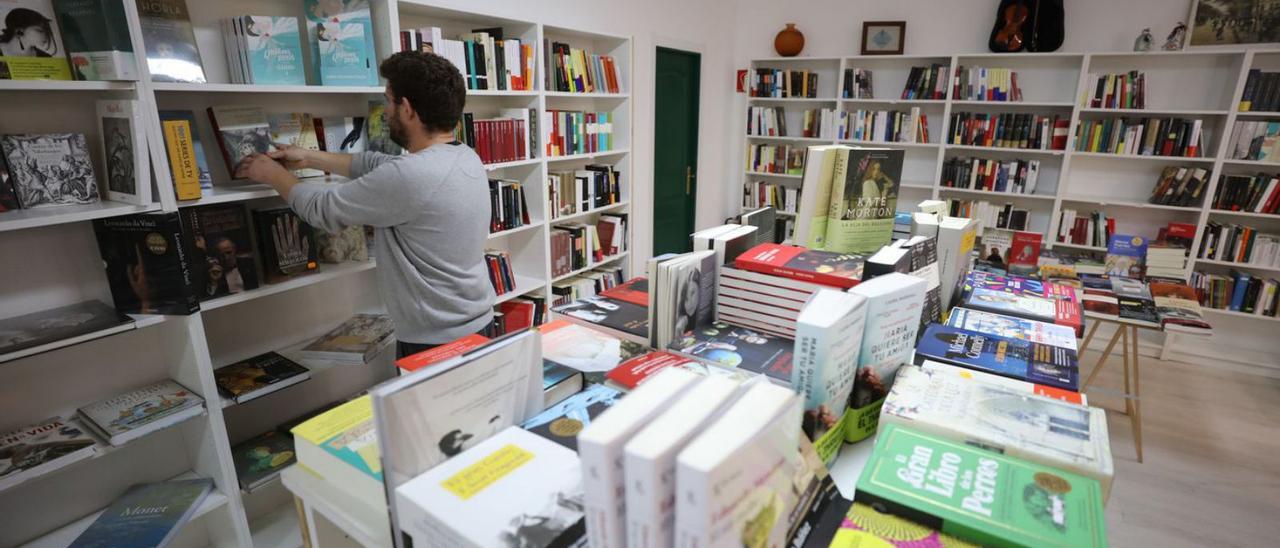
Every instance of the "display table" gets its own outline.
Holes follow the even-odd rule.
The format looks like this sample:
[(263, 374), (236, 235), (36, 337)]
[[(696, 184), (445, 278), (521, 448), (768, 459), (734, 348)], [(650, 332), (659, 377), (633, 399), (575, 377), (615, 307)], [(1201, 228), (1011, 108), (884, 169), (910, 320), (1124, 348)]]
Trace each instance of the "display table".
[[(1123, 378), (1124, 391), (1120, 393), (1125, 401), (1124, 411), (1112, 409), (1129, 417), (1132, 425), (1137, 461), (1143, 463), (1143, 453), (1141, 431), (1140, 382), (1140, 356), (1138, 350), (1138, 328), (1161, 332), (1165, 331), (1160, 323), (1123, 318), (1117, 316), (1086, 311), (1085, 316), (1093, 323), (1078, 350), (1078, 356), (1083, 356), (1100, 325), (1105, 323), (1115, 325), (1116, 329), (1095, 366), (1087, 378), (1080, 386), (1080, 392), (1086, 392), (1098, 374), (1104, 368), (1118, 341), (1122, 346)], [(1098, 405), (1091, 401), (1091, 405)]]
[[(392, 547), (387, 507), (375, 508), (351, 497), (335, 485), (296, 464), (281, 471), (281, 482), (294, 496), (299, 515), (300, 528), (304, 546), (312, 548), (322, 548), (332, 546), (347, 546), (353, 543), (370, 548)], [(327, 532), (325, 527), (318, 527), (317, 514), (321, 516), (347, 538), (342, 538)]]

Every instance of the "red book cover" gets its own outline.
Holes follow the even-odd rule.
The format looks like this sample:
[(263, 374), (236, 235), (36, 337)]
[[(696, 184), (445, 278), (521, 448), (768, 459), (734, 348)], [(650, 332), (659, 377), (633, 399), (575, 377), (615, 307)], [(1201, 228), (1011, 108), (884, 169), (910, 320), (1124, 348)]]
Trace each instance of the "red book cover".
[(1065, 119), (1054, 120), (1053, 127), (1051, 148), (1055, 150), (1064, 150), (1067, 144), (1070, 121)]
[(1034, 394), (1072, 403), (1082, 405), (1084, 404), (1082, 394), (1064, 389), (1038, 384), (1034, 384)]
[(1041, 234), (1032, 232), (1023, 232), (1019, 231), (1014, 233), (1010, 254), (1009, 263), (1011, 266), (1016, 265), (1024, 265), (1033, 267), (1037, 266), (1042, 243), (1042, 238)]
[(535, 308), (535, 303), (528, 301), (511, 300), (500, 304), (498, 308), (504, 315), (508, 331), (515, 331), (532, 327)]
[(634, 304), (645, 307), (649, 306), (648, 280), (643, 277), (637, 277), (629, 280), (620, 285), (600, 293), (600, 296)]
[(443, 361), (450, 358), (461, 355), (483, 345), (489, 341), (487, 337), (477, 334), (472, 334), (443, 345), (396, 360), (395, 365), (403, 370), (411, 372)]
[(635, 388), (652, 375), (666, 368), (691, 362), (688, 358), (662, 351), (654, 351), (626, 360), (605, 374), (606, 378), (630, 390)]
[(1193, 224), (1183, 223), (1176, 223), (1170, 222), (1167, 227), (1167, 238), (1184, 238), (1193, 241), (1197, 227)]
[(742, 254), (735, 261), (735, 266), (740, 269), (805, 281), (847, 289), (857, 285), (862, 276), (865, 259), (860, 255), (811, 250), (801, 247), (772, 244), (761, 244)]

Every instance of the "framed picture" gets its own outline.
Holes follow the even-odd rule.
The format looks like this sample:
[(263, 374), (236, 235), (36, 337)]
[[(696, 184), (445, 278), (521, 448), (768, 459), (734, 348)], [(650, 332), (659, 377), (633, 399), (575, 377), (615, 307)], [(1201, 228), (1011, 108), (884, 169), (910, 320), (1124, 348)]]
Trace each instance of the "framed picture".
[(887, 55), (902, 54), (905, 42), (905, 21), (869, 21), (863, 23), (861, 50), (862, 55)]
[(1190, 46), (1210, 46), (1280, 42), (1280, 0), (1193, 0), (1191, 20)]

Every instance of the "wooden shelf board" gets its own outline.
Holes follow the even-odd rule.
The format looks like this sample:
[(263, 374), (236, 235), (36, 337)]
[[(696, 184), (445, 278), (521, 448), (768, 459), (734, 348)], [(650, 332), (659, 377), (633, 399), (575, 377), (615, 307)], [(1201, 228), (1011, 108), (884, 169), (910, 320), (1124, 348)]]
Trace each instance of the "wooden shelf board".
[(60, 80), (15, 80), (5, 79), (0, 81), (0, 91), (129, 91), (137, 89), (136, 83), (129, 81), (82, 81)]
[(526, 225), (525, 225), (511, 229), (490, 233), (487, 239), (492, 240), (509, 236), (536, 229), (545, 224), (541, 221), (536, 221)]
[(496, 296), (495, 304), (500, 304), (527, 294), (531, 292), (545, 287), (545, 283), (539, 279), (526, 276), (516, 275), (516, 288), (512, 291)]
[(161, 315), (130, 315), (132, 321), (108, 328), (12, 352), (0, 354), (0, 364), (21, 359), (48, 352), (93, 341), (123, 333), (156, 325), (165, 321), (168, 317)]
[(1254, 264), (1199, 258), (1194, 259), (1199, 264), (1204, 264), (1250, 270), (1254, 270), (1266, 272), (1280, 272), (1280, 266), (1254, 265)]
[(1094, 152), (1073, 150), (1069, 153), (1074, 157), (1117, 159), (1140, 161), (1159, 162), (1174, 163), (1213, 163), (1215, 158), (1197, 157), (1167, 156), (1123, 154), (1100, 152)]
[(1106, 252), (1108, 248), (1099, 246), (1092, 246), (1080, 244), (1076, 244), (1065, 242), (1052, 242), (1053, 247), (1059, 247), (1100, 252)]
[(578, 269), (552, 279), (552, 283), (556, 283), (599, 267), (614, 262), (627, 256), (630, 251), (623, 251), (615, 255), (607, 257), (600, 261), (591, 264), (584, 268)]
[(755, 176), (772, 177), (792, 179), (801, 179), (803, 175), (796, 175), (781, 173), (772, 173), (748, 171), (745, 171), (745, 174), (749, 176)]
[(982, 152), (994, 152), (1012, 154), (1024, 154), (1044, 156), (1063, 156), (1066, 151), (1060, 150), (1034, 149), (1008, 148), (1004, 147), (985, 146), (946, 144), (945, 146), (947, 150)]
[(1215, 209), (1209, 209), (1209, 214), (1212, 216), (1228, 216), (1280, 220), (1280, 214), (1268, 213), (1259, 213), (1240, 211), (1234, 211)]
[(201, 310), (209, 311), (300, 288), (376, 268), (375, 262), (371, 260), (363, 262), (349, 262), (338, 264), (332, 264), (322, 263), (318, 272), (301, 276), (285, 281), (273, 284), (262, 284), (258, 288), (239, 293), (208, 300), (201, 303)]
[(142, 205), (127, 204), (106, 200), (91, 204), (56, 206), (14, 210), (0, 213), (0, 232), (79, 222), (124, 215), (159, 211), (162, 207), (157, 203)]
[(1226, 316), (1237, 317), (1252, 319), (1258, 319), (1270, 321), (1280, 321), (1280, 317), (1268, 316), (1229, 310), (1212, 308), (1205, 306), (1201, 306), (1202, 311)]

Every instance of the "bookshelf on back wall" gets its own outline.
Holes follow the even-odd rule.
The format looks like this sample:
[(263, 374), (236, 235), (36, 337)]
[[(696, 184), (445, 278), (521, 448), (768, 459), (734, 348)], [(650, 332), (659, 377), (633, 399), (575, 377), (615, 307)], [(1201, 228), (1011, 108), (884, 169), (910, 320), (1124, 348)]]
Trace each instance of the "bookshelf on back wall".
[[(131, 322), (84, 337), (0, 356), (0, 428), (17, 428), (55, 415), (70, 416), (78, 407), (166, 377), (176, 380), (206, 400), (205, 411), (198, 416), (0, 492), (0, 545), (66, 546), (130, 485), (182, 477), (212, 478), (215, 488), (179, 535), (178, 544), (223, 546), (302, 545), (292, 500), (278, 480), (251, 492), (241, 492), (230, 450), (234, 445), (341, 397), (351, 396), (395, 374), (389, 351), (363, 367), (303, 362), (313, 371), (311, 380), (244, 404), (229, 403), (217, 392), (213, 369), (263, 352), (290, 349), (329, 331), (354, 313), (382, 310), (372, 262), (321, 264), (320, 272), (201, 303), (201, 311), (188, 316), (135, 316)], [(152, 83), (144, 54), (137, 55), (138, 82), (0, 80), (0, 113), (6, 121), (4, 133), (85, 133), (98, 179), (105, 173), (95, 107), (96, 99), (136, 99), (142, 114), (152, 172), (143, 174), (143, 184), (152, 185), (151, 200), (138, 206), (104, 199), (97, 204), (0, 211), (0, 231), (5, 258), (0, 267), (7, 286), (0, 293), (0, 306), (6, 318), (93, 299), (112, 303), (90, 221), (135, 213), (172, 212), (195, 205), (242, 202), (252, 209), (283, 204), (270, 188), (231, 181), (219, 157), (204, 110), (212, 105), (259, 106), (266, 112), (307, 112), (317, 116), (366, 116), (369, 101), (381, 98), (382, 86), (320, 86), (309, 68), (306, 85), (234, 84), (218, 21), (242, 14), (301, 16), (302, 0), (214, 3), (187, 1), (208, 84)], [(488, 248), (509, 254), (517, 288), (498, 297), (499, 302), (530, 294), (551, 299), (553, 284), (598, 266), (627, 266), (630, 247), (563, 276), (552, 276), (550, 234), (556, 225), (593, 222), (603, 214), (630, 214), (632, 180), (631, 38), (432, 6), (423, 0), (371, 0), (376, 59), (400, 50), (400, 30), (440, 27), (445, 38), (469, 37), (474, 29), (497, 28), (533, 47), (534, 76), (528, 90), (469, 90), (466, 110), (481, 119), (509, 110), (606, 112), (613, 131), (608, 150), (570, 151), (549, 158), (539, 134), (538, 145), (527, 158), (487, 165), (490, 178), (520, 182), (529, 206), (529, 224), (490, 235)], [(158, 110), (194, 110), (215, 184), (197, 200), (179, 201), (173, 188)], [(591, 93), (547, 89), (543, 40), (610, 57), (620, 79), (615, 90)], [(589, 165), (607, 165), (621, 176), (618, 201), (552, 218), (546, 183), (549, 174), (582, 171)], [(122, 0), (134, 52), (146, 52), (136, 3)]]
[[(1233, 160), (1230, 142), (1237, 121), (1280, 121), (1280, 111), (1239, 110), (1250, 69), (1280, 73), (1280, 50), (1253, 48), (1138, 53), (1134, 52), (916, 55), (767, 58), (751, 60), (747, 87), (758, 69), (807, 71), (818, 76), (811, 97), (763, 97), (747, 95), (745, 120), (753, 107), (772, 107), (785, 112), (787, 136), (761, 136), (744, 129), (744, 151), (753, 145), (802, 147), (831, 144), (900, 148), (906, 151), (898, 210), (909, 211), (923, 199), (985, 200), (996, 206), (1009, 202), (1030, 212), (1029, 230), (1044, 233), (1046, 246), (1071, 251), (1106, 252), (1104, 247), (1055, 242), (1062, 210), (1075, 210), (1084, 216), (1096, 210), (1117, 219), (1117, 233), (1155, 237), (1158, 228), (1170, 222), (1194, 223), (1197, 227), (1186, 269), (1224, 273), (1231, 268), (1274, 277), (1275, 269), (1196, 258), (1208, 222), (1237, 223), (1270, 233), (1280, 232), (1280, 216), (1214, 210), (1211, 203), (1222, 178), (1229, 175), (1280, 174), (1280, 160)], [(1097, 121), (1148, 117), (1199, 120), (1204, 138), (1200, 157), (1148, 156), (1077, 150), (1077, 127)], [(987, 114), (1016, 113), (1056, 116), (1069, 121), (1066, 146), (1060, 150), (1028, 150), (949, 144), (950, 122), (959, 113)], [(905, 143), (842, 139), (836, 135), (804, 136), (804, 110), (918, 111), (928, 119), (928, 138)], [(942, 86), (942, 94), (908, 99), (901, 98), (914, 67), (944, 66), (953, 77), (959, 68), (1006, 69), (1016, 74), (1021, 101), (976, 101), (954, 97), (949, 86)], [(940, 183), (948, 160), (959, 157), (1001, 160), (1039, 160), (1040, 174), (1034, 194), (1018, 194), (946, 187)], [(1148, 198), (1165, 166), (1199, 167), (1208, 173), (1208, 186), (1199, 199), (1188, 205), (1149, 204)], [(1099, 76), (1140, 72), (1145, 80), (1144, 108), (1110, 108), (1089, 105)], [(800, 172), (763, 173), (749, 169), (750, 156), (744, 153), (743, 187), (760, 182), (792, 189), (801, 187)], [(865, 98), (866, 86), (855, 85), (846, 96), (843, 87), (845, 70), (870, 70), (871, 98)], [(1224, 320), (1238, 315), (1221, 313)]]

